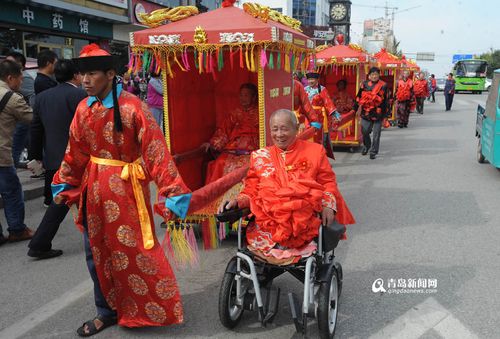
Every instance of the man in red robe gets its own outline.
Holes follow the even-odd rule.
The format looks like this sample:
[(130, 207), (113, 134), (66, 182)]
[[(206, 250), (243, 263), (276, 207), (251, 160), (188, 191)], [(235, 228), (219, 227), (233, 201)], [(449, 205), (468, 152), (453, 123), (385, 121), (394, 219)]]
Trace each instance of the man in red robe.
[(320, 224), (329, 225), (336, 219), (341, 225), (353, 224), (354, 220), (338, 189), (335, 175), (328, 160), (324, 148), (317, 144), (297, 139), (298, 123), (293, 112), (283, 109), (272, 113), (270, 120), (270, 130), (274, 145), (254, 151), (251, 157), (250, 168), (244, 183), (244, 188), (237, 198), (227, 203), (225, 209), (249, 207), (255, 218), (255, 224), (249, 225), (247, 231), (248, 247), (257, 254), (280, 261), (281, 265), (303, 255), (309, 255), (317, 248), (313, 240), (317, 236)]
[(333, 97), (333, 101), (335, 106), (341, 117), (339, 121), (334, 121), (333, 126), (332, 139), (335, 140), (342, 139), (350, 135), (354, 134), (356, 114), (355, 116), (354, 105), (354, 100), (347, 92), (347, 82), (345, 79), (341, 79), (336, 83), (337, 89), (337, 93)]
[(163, 211), (165, 218), (170, 218), (173, 213), (183, 218), (187, 212), (191, 195), (179, 174), (166, 146), (163, 134), (146, 105), (135, 96), (123, 90), (121, 85), (117, 85), (112, 56), (94, 43), (83, 48), (77, 63), (82, 76), (82, 83), (89, 97), (79, 103), (71, 126), (68, 146), (60, 168), (54, 177), (52, 187), (55, 203), (78, 204), (77, 226), (83, 231), (87, 265), (94, 284), (94, 295), (97, 313), (95, 318), (84, 323), (76, 332), (81, 336), (90, 336), (116, 323), (128, 327), (161, 326), (183, 322), (183, 310), (179, 292), (174, 274), (155, 235), (153, 217), (150, 201), (149, 182), (154, 179), (161, 196), (166, 197), (166, 205)]
[(424, 103), (426, 98), (429, 97), (429, 89), (428, 82), (423, 72), (419, 72), (417, 80), (416, 79), (414, 83), (414, 90), (416, 101), (416, 109), (418, 113), (423, 114), (424, 108)]
[(317, 114), (316, 110), (312, 106), (302, 84), (298, 80), (294, 79), (294, 111), (297, 117), (299, 124), (299, 131), (302, 132), (308, 124), (318, 130), (314, 137), (314, 141), (320, 144), (322, 143), (322, 138), (323, 138), (321, 130), (322, 126), (320, 118)]
[(401, 128), (408, 128), (409, 119), (412, 103), (414, 100), (414, 92), (413, 81), (409, 77), (409, 71), (404, 71), (402, 77), (397, 82), (395, 91), (394, 96), (397, 101), (398, 127)]
[(333, 126), (334, 119), (340, 120), (340, 117), (332, 100), (331, 99), (326, 87), (319, 85), (319, 79), (320, 75), (316, 72), (310, 72), (306, 74), (309, 84), (309, 85), (304, 88), (312, 105), (315, 110), (318, 117), (323, 120), (323, 144), (326, 150), (328, 158), (334, 158), (330, 136), (330, 132)]
[(216, 180), (238, 168), (248, 165), (251, 152), (259, 148), (259, 115), (257, 103), (258, 101), (258, 91), (256, 85), (249, 83), (241, 85), (239, 95), (240, 107), (230, 112), (223, 120), (221, 125), (217, 127), (216, 132), (208, 142), (201, 145), (202, 149), (206, 151), (211, 149), (220, 154), (215, 161), (209, 163), (205, 182), (208, 184)]

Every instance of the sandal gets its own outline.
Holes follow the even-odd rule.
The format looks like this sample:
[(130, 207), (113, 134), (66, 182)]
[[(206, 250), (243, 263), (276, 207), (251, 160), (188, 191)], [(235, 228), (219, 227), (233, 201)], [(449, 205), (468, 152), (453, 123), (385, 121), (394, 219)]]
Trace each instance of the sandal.
[[(117, 318), (113, 317), (108, 317), (98, 316), (93, 319), (86, 322), (79, 328), (77, 330), (77, 334), (81, 337), (88, 337), (96, 334), (108, 327), (117, 324)], [(97, 329), (94, 322), (96, 319), (102, 322), (104, 324), (98, 329)], [(85, 331), (85, 326), (87, 326), (88, 332)]]

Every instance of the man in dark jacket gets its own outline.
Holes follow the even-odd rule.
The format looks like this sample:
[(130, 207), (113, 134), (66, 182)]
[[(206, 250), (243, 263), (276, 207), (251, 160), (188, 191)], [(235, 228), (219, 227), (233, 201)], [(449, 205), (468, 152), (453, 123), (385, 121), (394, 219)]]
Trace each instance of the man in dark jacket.
[[(366, 155), (370, 151), (370, 159), (375, 159), (378, 153), (383, 119), (387, 117), (389, 109), (389, 105), (387, 84), (380, 79), (380, 69), (373, 67), (369, 70), (369, 80), (363, 82), (360, 87), (356, 100), (354, 108), (361, 117), (361, 122), (364, 148), (363, 146), (362, 155)], [(373, 142), (370, 135), (373, 130)]]
[(38, 72), (35, 81), (34, 86), (35, 94), (37, 95), (42, 92), (57, 85), (57, 82), (52, 78), (54, 74), (55, 65), (57, 61), (57, 54), (50, 50), (42, 50), (38, 55), (37, 62), (38, 68)]
[(45, 202), (49, 207), (30, 244), (29, 256), (40, 258), (48, 258), (60, 255), (63, 251), (51, 249), (51, 242), (68, 211), (67, 206), (52, 203), (51, 183), (54, 175), (59, 167), (64, 156), (69, 134), (69, 130), (76, 108), (80, 101), (87, 96), (85, 91), (80, 88), (81, 82), (80, 74), (73, 61), (69, 60), (59, 60), (55, 67), (55, 75), (59, 85), (36, 96), (34, 111), (34, 116), (31, 128), (31, 137), (30, 158), (41, 161), (43, 154), (43, 164), (46, 171), (45, 176)]

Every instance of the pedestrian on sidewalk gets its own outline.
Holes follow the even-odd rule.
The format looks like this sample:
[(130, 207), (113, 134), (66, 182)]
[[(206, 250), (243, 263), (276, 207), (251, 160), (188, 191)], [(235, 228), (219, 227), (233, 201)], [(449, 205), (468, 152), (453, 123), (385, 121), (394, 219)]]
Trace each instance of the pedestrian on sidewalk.
[[(17, 63), (22, 67), (23, 73), (23, 80), (19, 92), (30, 106), (33, 107), (35, 98), (34, 83), (34, 79), (25, 71), (26, 63), (26, 59), (24, 55), (14, 51), (7, 54), (6, 59), (11, 60)], [(13, 138), (12, 154), (14, 162), (14, 166), (17, 168), (21, 167), (25, 167), (25, 165), (20, 164), (20, 158), (22, 153), (25, 148), (28, 148), (29, 142), (29, 124), (21, 123), (17, 123), (16, 126)]]
[(449, 73), (448, 77), (445, 84), (444, 90), (446, 111), (450, 111), (452, 106), (454, 94), (455, 94), (455, 81), (452, 73)]
[[(362, 82), (355, 101), (354, 107), (356, 114), (361, 116), (361, 122), (364, 148), (363, 146), (362, 155), (366, 155), (370, 151), (370, 159), (375, 159), (378, 153), (383, 120), (388, 117), (390, 110), (388, 91), (387, 84), (380, 79), (380, 69), (376, 67), (372, 67), (369, 71), (368, 80)], [(373, 140), (370, 136), (373, 131)]]
[(38, 70), (37, 75), (35, 79), (34, 86), (35, 94), (37, 95), (45, 90), (56, 86), (57, 82), (54, 78), (54, 68), (58, 58), (56, 53), (50, 50), (46, 49), (41, 51), (38, 55), (37, 60)]
[(413, 83), (411, 79), (409, 79), (409, 71), (405, 70), (401, 78), (397, 81), (394, 96), (397, 101), (397, 105), (398, 125), (399, 128), (408, 128), (409, 119), (411, 108), (412, 103), (415, 98), (414, 95), (414, 90)]
[[(8, 241), (13, 242), (31, 239), (33, 232), (24, 224), (25, 214), (25, 210), (23, 192), (21, 184), (18, 177), (12, 156), (12, 146), (14, 130), (17, 122), (29, 123), (32, 119), (32, 108), (27, 104), (22, 95), (17, 93), (20, 90), (23, 78), (21, 66), (15, 62), (10, 60), (5, 60), (0, 63), (0, 194), (4, 203), (4, 211), (8, 226)], [(0, 244), (5, 243), (6, 239), (4, 238), (1, 226), (0, 227)]]
[(425, 100), (429, 95), (429, 90), (428, 83), (423, 72), (420, 72), (417, 79), (414, 84), (414, 90), (416, 101), (416, 107), (417, 113), (422, 114), (423, 114), (424, 110), (424, 106)]
[(163, 129), (163, 86), (160, 78), (160, 74), (152, 73), (151, 78), (148, 84), (147, 89), (147, 102), (150, 110), (153, 115), (159, 126)]
[(73, 60), (58, 60), (55, 66), (55, 76), (59, 84), (37, 95), (34, 110), (34, 117), (31, 126), (31, 136), (30, 159), (42, 161), (45, 171), (44, 203), (48, 208), (29, 245), (28, 256), (43, 259), (51, 258), (62, 254), (62, 250), (53, 250), (51, 243), (59, 227), (69, 210), (67, 206), (52, 203), (51, 185), (53, 178), (63, 159), (68, 141), (70, 125), (78, 105), (87, 95), (85, 91), (81, 89), (81, 76)]
[(139, 95), (140, 91), (139, 90), (138, 84), (131, 78), (131, 73), (127, 70), (123, 72), (122, 78), (122, 82), (123, 90), (124, 90), (131, 93), (135, 95)]
[(155, 236), (153, 216), (150, 204), (149, 181), (155, 180), (160, 195), (166, 198), (166, 203), (162, 208), (163, 218), (170, 219), (174, 213), (184, 220), (192, 196), (183, 181), (167, 148), (163, 134), (150, 112), (138, 97), (122, 90), (121, 84), (117, 84), (112, 56), (94, 43), (83, 48), (77, 61), (77, 66), (81, 72), (83, 85), (89, 97), (81, 102), (78, 106), (70, 129), (68, 147), (60, 168), (53, 179), (54, 203), (79, 204), (77, 224), (83, 233), (88, 269), (94, 283), (94, 296), (98, 315), (83, 324), (76, 332), (81, 336), (91, 336), (117, 323), (121, 326), (131, 327), (162, 326), (183, 322), (183, 310), (175, 276), (159, 242)]

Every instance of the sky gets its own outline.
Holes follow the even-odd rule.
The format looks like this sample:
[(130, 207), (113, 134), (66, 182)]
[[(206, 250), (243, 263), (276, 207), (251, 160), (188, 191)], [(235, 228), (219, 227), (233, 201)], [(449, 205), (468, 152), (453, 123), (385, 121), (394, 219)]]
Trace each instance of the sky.
[[(400, 12), (395, 14), (394, 30), (397, 40), (401, 41), (400, 46), (404, 53), (435, 52), (435, 62), (419, 62), (420, 66), (438, 77), (442, 77), (452, 69), (452, 54), (481, 54), (492, 49), (500, 49), (500, 0), (388, 0), (388, 7), (397, 7)], [(364, 7), (362, 6), (385, 6), (386, 0), (351, 0), (353, 4), (351, 11), (351, 42), (360, 43), (362, 37), (364, 20), (383, 17), (386, 11), (382, 8)], [(416, 58), (411, 53), (408, 58)], [(403, 11), (416, 6), (421, 7)]]

